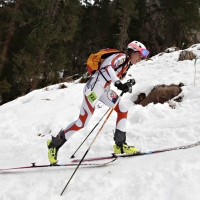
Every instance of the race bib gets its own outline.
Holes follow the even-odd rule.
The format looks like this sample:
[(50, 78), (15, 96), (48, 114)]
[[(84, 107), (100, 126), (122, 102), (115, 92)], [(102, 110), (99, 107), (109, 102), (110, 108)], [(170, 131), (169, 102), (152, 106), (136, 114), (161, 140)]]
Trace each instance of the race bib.
[(88, 89), (85, 93), (86, 96), (89, 101), (92, 105), (96, 105), (95, 104), (98, 100), (98, 98), (94, 91), (89, 90)]

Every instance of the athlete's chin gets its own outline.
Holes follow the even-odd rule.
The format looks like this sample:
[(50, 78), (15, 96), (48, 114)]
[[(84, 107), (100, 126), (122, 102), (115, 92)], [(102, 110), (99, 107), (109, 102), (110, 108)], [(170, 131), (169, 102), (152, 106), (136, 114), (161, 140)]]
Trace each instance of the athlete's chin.
[(136, 64), (137, 62), (137, 60), (135, 60), (130, 62), (133, 64)]
[(138, 59), (136, 60), (132, 60), (131, 63), (134, 64), (135, 64), (141, 61), (143, 59)]
[(141, 61), (141, 59), (139, 59), (135, 61), (137, 62), (135, 64)]

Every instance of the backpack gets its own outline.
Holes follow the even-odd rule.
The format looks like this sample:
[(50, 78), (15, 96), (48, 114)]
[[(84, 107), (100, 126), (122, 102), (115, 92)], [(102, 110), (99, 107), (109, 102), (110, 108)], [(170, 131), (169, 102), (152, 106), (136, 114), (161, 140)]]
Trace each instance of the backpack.
[(97, 70), (99, 70), (99, 68), (103, 61), (107, 58), (113, 54), (123, 52), (116, 49), (108, 48), (105, 49), (102, 49), (98, 52), (90, 55), (87, 61), (87, 70), (90, 75), (95, 74), (93, 73)]

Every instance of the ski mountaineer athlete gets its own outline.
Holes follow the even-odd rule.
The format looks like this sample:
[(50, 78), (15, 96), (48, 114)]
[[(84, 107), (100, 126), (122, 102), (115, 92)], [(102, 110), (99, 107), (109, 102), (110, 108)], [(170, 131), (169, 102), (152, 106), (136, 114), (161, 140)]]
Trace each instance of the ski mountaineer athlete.
[[(86, 95), (87, 91), (94, 92), (98, 100), (105, 104), (107, 107), (113, 108), (118, 98), (118, 96), (114, 91), (110, 89), (110, 83), (113, 82), (115, 86), (120, 90), (125, 92), (129, 92), (129, 87), (128, 83), (122, 83), (119, 78), (126, 74), (131, 65), (135, 64), (148, 56), (149, 52), (143, 44), (137, 41), (132, 41), (127, 47), (127, 55), (124, 53), (117, 53), (113, 54), (104, 60), (100, 67), (100, 69), (96, 71), (87, 82), (85, 86), (83, 91), (84, 95), (78, 119), (70, 124), (64, 129), (59, 132), (56, 137), (52, 136), (52, 140), (47, 140), (48, 153), (48, 157), (51, 164), (57, 164), (57, 154), (60, 147), (77, 131), (85, 127), (88, 123), (93, 114), (95, 109), (95, 105), (90, 102)], [(115, 155), (116, 154), (124, 153), (129, 154), (133, 154), (137, 152), (137, 148), (133, 146), (129, 146), (126, 142), (126, 125), (128, 110), (120, 99), (114, 110), (118, 113), (117, 114), (116, 129), (114, 135), (114, 139), (115, 143), (113, 147)], [(120, 67), (115, 71), (114, 69), (118, 67), (122, 62), (126, 64)], [(99, 70), (102, 72), (100, 74)]]

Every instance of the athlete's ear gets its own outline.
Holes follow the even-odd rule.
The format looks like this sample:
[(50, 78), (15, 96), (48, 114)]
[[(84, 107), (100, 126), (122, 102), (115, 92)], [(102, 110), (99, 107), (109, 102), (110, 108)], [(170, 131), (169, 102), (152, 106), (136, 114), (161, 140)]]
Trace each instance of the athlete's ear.
[(127, 51), (127, 55), (130, 59), (131, 58), (132, 53), (136, 52), (131, 49), (128, 49)]

